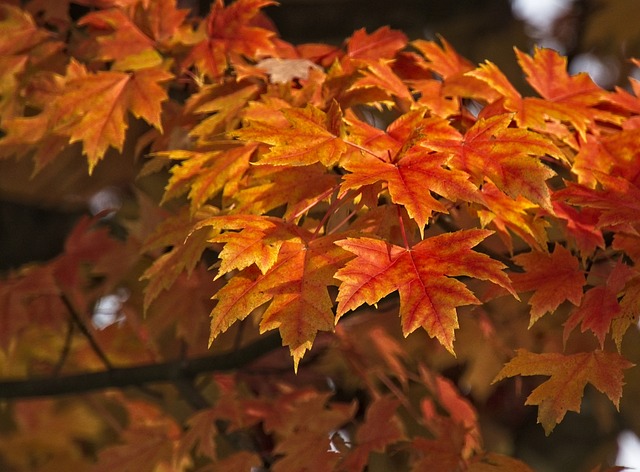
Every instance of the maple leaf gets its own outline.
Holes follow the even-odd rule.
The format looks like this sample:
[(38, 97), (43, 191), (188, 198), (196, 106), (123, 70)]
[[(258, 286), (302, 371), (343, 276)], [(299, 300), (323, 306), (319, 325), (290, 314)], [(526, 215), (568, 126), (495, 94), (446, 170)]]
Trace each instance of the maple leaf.
[(604, 238), (601, 230), (595, 227), (599, 216), (596, 210), (588, 208), (583, 208), (579, 211), (570, 206), (559, 201), (552, 201), (555, 215), (559, 218), (566, 221), (566, 233), (571, 236), (569, 239), (574, 241), (575, 245), (580, 251), (583, 257), (587, 257), (593, 254), (596, 247), (603, 249), (605, 246)]
[(395, 163), (384, 162), (372, 156), (364, 155), (351, 159), (343, 165), (350, 173), (343, 177), (342, 190), (354, 189), (381, 181), (386, 181), (391, 199), (395, 203), (403, 205), (410, 217), (414, 219), (422, 232), (434, 212), (448, 213), (447, 208), (440, 202), (431, 196), (431, 192), (441, 195), (454, 202), (458, 200), (469, 201), (481, 201), (476, 187), (469, 181), (466, 173), (445, 167), (449, 160), (446, 155), (426, 152), (418, 147), (412, 147)]
[(97, 34), (97, 50), (95, 58), (99, 60), (110, 61), (115, 61), (114, 68), (119, 69), (130, 68), (140, 68), (156, 66), (161, 63), (162, 57), (154, 49), (154, 41), (143, 32), (139, 28), (134, 22), (122, 9), (114, 8), (87, 13), (78, 22), (78, 26), (89, 26), (92, 33)]
[(384, 241), (368, 238), (350, 238), (335, 243), (357, 257), (349, 262), (334, 275), (343, 283), (339, 286), (337, 318), (365, 303), (371, 305), (397, 289), (400, 295), (400, 313), (402, 330), (406, 336), (422, 325), (430, 337), (435, 337), (449, 352), (454, 353), (453, 347), (454, 333), (458, 326), (456, 306), (481, 303), (464, 284), (452, 277), (465, 276), (490, 281), (507, 289), (515, 295), (508, 278), (501, 270), (504, 266), (485, 255), (470, 250), (492, 233), (485, 230), (467, 230), (435, 236), (420, 242), (411, 248), (403, 248)]
[(320, 472), (333, 469), (340, 458), (330, 447), (331, 436), (327, 433), (337, 431), (352, 419), (356, 408), (356, 404), (328, 403), (330, 394), (317, 392), (308, 388), (282, 394), (264, 414), (264, 427), (266, 431), (272, 432), (280, 439), (276, 445), (275, 452), (283, 456), (274, 463), (273, 470), (280, 472), (305, 472)]
[(530, 327), (547, 312), (554, 312), (560, 304), (567, 300), (571, 301), (574, 305), (579, 305), (582, 298), (583, 290), (586, 280), (583, 273), (579, 268), (579, 261), (566, 249), (557, 243), (552, 253), (540, 252), (532, 252), (515, 256), (511, 259), (526, 270), (524, 274), (514, 273), (510, 275), (515, 288), (519, 292), (535, 291), (529, 301), (531, 312)]
[(249, 101), (255, 99), (258, 95), (260, 88), (257, 84), (248, 83), (244, 81), (231, 81), (220, 84), (206, 85), (198, 93), (191, 96), (187, 101), (184, 113), (192, 113), (196, 115), (211, 114), (203, 119), (198, 116), (200, 122), (190, 130), (189, 135), (198, 139), (198, 145), (207, 145), (210, 136), (216, 136), (220, 133), (234, 129), (238, 126), (241, 117), (240, 113), (246, 106)]
[(618, 298), (627, 281), (636, 275), (630, 267), (618, 262), (608, 276), (605, 284), (594, 287), (587, 291), (579, 307), (575, 309), (564, 325), (563, 338), (565, 344), (571, 331), (581, 322), (581, 331), (591, 330), (599, 340), (601, 349), (603, 348), (605, 338), (611, 327), (613, 320), (617, 318), (621, 311), (621, 307)]
[(501, 190), (514, 199), (522, 196), (552, 212), (550, 193), (545, 181), (556, 174), (535, 157), (549, 155), (562, 159), (562, 154), (554, 144), (542, 135), (523, 129), (509, 127), (513, 115), (503, 114), (486, 119), (480, 119), (465, 133), (464, 138), (460, 137), (454, 140), (442, 139), (426, 139), (420, 144), (431, 149), (453, 154), (455, 167), (473, 176), (477, 182), (482, 182), (486, 176)]
[(335, 101), (326, 113), (310, 104), (303, 108), (287, 108), (279, 111), (289, 123), (289, 127), (283, 128), (272, 123), (254, 120), (249, 121), (249, 126), (229, 134), (246, 141), (256, 141), (271, 145), (269, 152), (261, 157), (257, 164), (284, 165), (294, 166), (309, 165), (320, 162), (326, 166), (330, 166), (336, 163), (347, 149), (347, 145), (341, 138), (341, 110)]
[[(166, 219), (156, 229), (153, 234), (148, 237), (142, 248), (142, 252), (151, 252), (172, 247), (154, 260), (139, 279), (150, 281), (145, 289), (144, 304), (145, 310), (162, 290), (169, 289), (184, 270), (189, 275), (200, 260), (203, 252), (210, 244), (212, 229), (201, 227), (194, 229), (196, 222), (191, 219), (189, 212), (185, 211)], [(216, 209), (204, 207), (200, 210), (202, 214), (196, 215), (196, 220), (205, 219), (215, 213)]]
[(619, 315), (612, 321), (611, 326), (612, 337), (615, 342), (619, 352), (621, 351), (623, 337), (629, 327), (637, 323), (640, 316), (640, 276), (635, 276), (628, 281), (625, 287), (624, 294), (619, 303), (620, 309)]
[(598, 185), (600, 175), (607, 175), (613, 177), (620, 177), (636, 183), (640, 166), (640, 157), (637, 151), (637, 144), (640, 137), (640, 129), (626, 129), (609, 135), (594, 136), (590, 134), (580, 144), (579, 152), (575, 155), (572, 170), (578, 177), (578, 183), (590, 188), (594, 188)]
[(317, 203), (329, 199), (338, 186), (338, 176), (332, 172), (328, 172), (325, 167), (318, 163), (313, 165), (292, 167), (282, 166), (252, 166), (248, 185), (233, 194), (234, 205), (233, 209), (234, 213), (264, 214), (283, 205), (287, 205), (283, 216), (285, 220), (296, 221)]
[(506, 364), (493, 380), (493, 384), (505, 378), (521, 375), (525, 376), (542, 375), (551, 377), (535, 389), (526, 400), (525, 405), (538, 405), (538, 423), (542, 424), (546, 434), (549, 435), (558, 423), (562, 421), (567, 411), (580, 412), (580, 405), (586, 383), (590, 383), (601, 392), (606, 394), (618, 409), (623, 387), (623, 370), (635, 366), (619, 354), (597, 350), (597, 351), (567, 355), (556, 353), (535, 354), (520, 348), (513, 359)]
[(570, 204), (583, 206), (595, 209), (599, 212), (596, 228), (613, 227), (620, 225), (634, 225), (640, 222), (640, 188), (622, 177), (610, 176), (596, 171), (597, 178), (602, 185), (602, 189), (592, 189), (579, 184), (569, 183), (567, 187), (554, 193), (554, 198), (565, 201)]
[[(259, 329), (262, 333), (275, 328), (279, 329), (284, 345), (289, 346), (296, 371), (300, 360), (306, 351), (311, 348), (317, 332), (334, 330), (334, 317), (331, 300), (326, 287), (334, 284), (333, 275), (351, 255), (333, 244), (337, 236), (324, 236), (304, 242), (300, 237), (307, 239), (311, 236), (300, 228), (286, 240), (282, 238), (263, 239), (262, 235), (243, 234), (246, 230), (236, 233), (223, 233), (220, 239), (232, 244), (229, 251), (220, 255), (223, 259), (221, 270), (245, 267), (212, 297), (218, 302), (211, 314), (212, 319), (210, 343), (236, 321), (244, 319), (257, 308), (267, 302), (271, 302), (263, 314)], [(246, 219), (245, 226), (249, 226), (254, 221), (248, 216), (239, 216), (237, 224)], [(265, 273), (261, 273), (252, 264), (260, 264)], [(277, 249), (277, 259), (272, 258)], [(270, 225), (267, 219), (264, 225)], [(280, 223), (280, 228), (287, 229)]]
[(145, 4), (139, 4), (135, 11), (134, 18), (136, 25), (138, 25), (142, 31), (161, 45), (170, 44), (172, 37), (178, 33), (189, 13), (188, 9), (177, 9), (175, 0), (156, 0)]
[(378, 90), (372, 97), (377, 97), (372, 100), (362, 100), (362, 103), (367, 103), (367, 101), (388, 103), (389, 105), (393, 105), (392, 97), (396, 97), (406, 103), (411, 103), (413, 98), (408, 88), (393, 71), (389, 65), (380, 61), (373, 63), (367, 63), (365, 67), (360, 69), (359, 72), (362, 77), (358, 78), (345, 92), (357, 92), (363, 89), (369, 92), (372, 88)]
[(364, 421), (356, 432), (355, 443), (348, 456), (338, 465), (338, 470), (359, 471), (363, 470), (367, 463), (372, 452), (384, 452), (387, 446), (396, 442), (406, 440), (403, 425), (395, 414), (400, 403), (397, 399), (387, 396), (375, 399), (367, 409)]
[(6, 56), (23, 53), (27, 51), (48, 38), (52, 36), (50, 32), (37, 27), (31, 15), (16, 6), (5, 4), (0, 5), (0, 56)]
[(275, 51), (272, 39), (274, 32), (251, 23), (258, 14), (261, 8), (275, 4), (270, 0), (238, 0), (226, 7), (223, 0), (216, 0), (206, 20), (206, 38), (194, 46), (185, 62), (185, 66), (194, 65), (211, 78), (216, 79), (224, 74), (229, 63), (233, 64), (241, 55), (252, 58)]
[(82, 141), (84, 152), (88, 158), (90, 173), (110, 145), (122, 151), (127, 125), (127, 111), (160, 129), (161, 103), (167, 99), (167, 92), (158, 84), (173, 77), (171, 74), (161, 69), (143, 69), (130, 73), (113, 71), (90, 73), (79, 63), (72, 61), (68, 74), (69, 78), (66, 82), (64, 92), (53, 105), (55, 110), (52, 122), (56, 133), (68, 135), (71, 142)]
[(223, 151), (198, 152), (194, 151), (171, 151), (154, 153), (154, 156), (167, 157), (181, 163), (171, 167), (170, 171), (172, 175), (165, 188), (165, 193), (161, 203), (177, 197), (188, 190), (188, 197), (191, 202), (190, 209), (192, 216), (210, 199), (222, 191), (225, 194), (234, 194), (237, 189), (238, 183), (249, 166), (250, 159), (256, 148), (254, 144)]
[(521, 196), (513, 200), (503, 193), (491, 182), (485, 182), (482, 188), (483, 203), (487, 210), (477, 210), (483, 227), (491, 223), (497, 228), (499, 234), (511, 252), (512, 248), (511, 237), (507, 229), (509, 229), (538, 251), (546, 251), (547, 243), (547, 238), (545, 227), (548, 226), (548, 222), (536, 214), (537, 206)]
[(506, 110), (515, 112), (515, 120), (521, 127), (547, 131), (553, 128), (547, 124), (550, 119), (558, 123), (568, 122), (585, 140), (588, 128), (594, 125), (596, 118), (614, 122), (619, 121), (614, 115), (600, 111), (592, 106), (604, 97), (604, 92), (593, 83), (587, 74), (579, 74), (575, 77), (569, 77), (566, 71), (566, 60), (552, 50), (536, 48), (533, 58), (516, 50), (519, 63), (527, 75), (527, 79), (531, 85), (543, 95), (549, 95), (544, 99), (529, 97), (523, 98), (496, 65), (487, 61), (476, 69), (467, 73), (467, 75), (482, 81), (499, 93), (503, 100), (502, 104)]
[(391, 30), (388, 26), (384, 26), (369, 34), (366, 33), (365, 29), (359, 29), (347, 40), (347, 56), (353, 59), (368, 59), (373, 60), (394, 58), (395, 54), (406, 46), (407, 42), (407, 38), (405, 34), (399, 31)]

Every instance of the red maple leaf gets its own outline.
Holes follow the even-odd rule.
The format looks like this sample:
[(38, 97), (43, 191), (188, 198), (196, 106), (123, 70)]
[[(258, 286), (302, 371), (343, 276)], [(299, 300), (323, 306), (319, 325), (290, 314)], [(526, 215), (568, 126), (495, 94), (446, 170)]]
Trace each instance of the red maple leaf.
[(531, 309), (531, 318), (529, 326), (531, 326), (547, 312), (554, 312), (560, 304), (566, 300), (570, 301), (575, 305), (579, 305), (582, 298), (583, 287), (586, 282), (583, 271), (580, 270), (578, 260), (563, 246), (556, 244), (553, 253), (539, 252), (532, 252), (515, 256), (513, 260), (525, 269), (525, 274), (515, 273), (510, 275), (515, 288), (519, 292), (535, 291), (529, 302)]
[(507, 277), (501, 270), (504, 266), (485, 255), (470, 250), (492, 233), (485, 230), (468, 230), (431, 237), (410, 248), (403, 248), (384, 241), (368, 238), (346, 239), (335, 243), (357, 256), (334, 275), (343, 282), (339, 287), (337, 318), (365, 303), (372, 305), (396, 289), (400, 295), (400, 313), (402, 329), (405, 336), (422, 326), (430, 336), (435, 338), (453, 354), (454, 333), (458, 326), (456, 306), (480, 303), (470, 290), (454, 277), (465, 276), (491, 281), (515, 294)]

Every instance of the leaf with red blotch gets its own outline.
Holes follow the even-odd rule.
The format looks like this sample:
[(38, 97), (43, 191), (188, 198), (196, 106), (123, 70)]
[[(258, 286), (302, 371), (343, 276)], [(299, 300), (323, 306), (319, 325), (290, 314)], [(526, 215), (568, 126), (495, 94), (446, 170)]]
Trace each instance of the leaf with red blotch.
[(511, 114), (502, 114), (486, 119), (480, 119), (462, 136), (454, 140), (428, 139), (421, 141), (422, 146), (438, 151), (454, 154), (453, 165), (473, 176), (478, 185), (487, 177), (501, 190), (514, 199), (522, 196), (552, 212), (550, 193), (545, 181), (556, 174), (538, 158), (547, 155), (562, 159), (562, 153), (552, 142), (542, 135), (527, 130), (509, 127), (513, 118)]
[(599, 214), (596, 228), (614, 227), (620, 225), (634, 225), (640, 222), (640, 188), (628, 180), (621, 177), (610, 176), (596, 171), (595, 175), (602, 185), (602, 189), (592, 189), (579, 184), (569, 183), (567, 187), (554, 193), (554, 198), (565, 201), (571, 205), (582, 206), (595, 209)]
[(369, 455), (373, 452), (383, 453), (387, 446), (406, 439), (403, 426), (396, 414), (400, 401), (392, 397), (386, 396), (375, 399), (367, 409), (364, 421), (357, 430), (354, 444), (345, 459), (339, 465), (338, 470), (345, 471), (362, 471), (368, 463)]
[(611, 327), (613, 320), (617, 318), (621, 310), (618, 298), (627, 281), (636, 274), (627, 264), (618, 263), (608, 276), (605, 284), (596, 286), (587, 291), (579, 307), (575, 309), (564, 325), (563, 338), (565, 343), (574, 328), (581, 322), (581, 331), (591, 330), (599, 340), (601, 349), (603, 347), (605, 338)]
[(369, 34), (363, 29), (356, 30), (347, 42), (347, 56), (352, 59), (365, 59), (369, 60), (388, 59), (392, 59), (398, 51), (404, 48), (407, 44), (407, 38), (405, 34), (400, 31), (392, 30), (386, 25)]
[(334, 102), (326, 113), (310, 104), (303, 108), (289, 108), (280, 110), (280, 114), (284, 116), (289, 123), (288, 127), (284, 128), (273, 123), (255, 120), (249, 121), (248, 126), (229, 134), (245, 141), (253, 141), (265, 143), (271, 145), (270, 151), (259, 159), (258, 164), (298, 166), (309, 165), (320, 162), (326, 166), (334, 165), (347, 150), (347, 144), (341, 139), (342, 129), (342, 114), (338, 105)]
[(580, 412), (580, 405), (586, 383), (590, 383), (601, 392), (606, 394), (617, 408), (622, 395), (623, 379), (623, 371), (634, 365), (619, 354), (602, 351), (587, 352), (568, 355), (553, 353), (535, 354), (519, 348), (515, 357), (504, 366), (494, 379), (494, 383), (508, 377), (543, 375), (551, 377), (535, 389), (526, 400), (525, 405), (538, 405), (538, 423), (542, 424), (548, 436), (558, 423), (562, 421), (567, 411)]
[(539, 252), (532, 252), (515, 256), (511, 259), (526, 270), (523, 274), (517, 273), (510, 274), (514, 287), (519, 292), (535, 291), (529, 301), (531, 312), (530, 327), (547, 312), (554, 312), (562, 302), (568, 300), (576, 306), (580, 304), (586, 279), (579, 267), (579, 261), (563, 246), (556, 244), (553, 253)]
[(334, 275), (343, 283), (339, 286), (337, 318), (365, 303), (371, 305), (397, 289), (400, 295), (400, 312), (402, 329), (405, 337), (419, 327), (423, 327), (431, 337), (436, 337), (441, 344), (453, 354), (454, 333), (458, 326), (456, 307), (471, 304), (479, 304), (478, 300), (464, 284), (452, 277), (465, 276), (490, 281), (505, 288), (515, 295), (508, 278), (501, 270), (505, 266), (487, 256), (470, 250), (492, 232), (484, 230), (467, 230), (435, 236), (420, 242), (411, 248), (403, 248), (384, 241), (368, 238), (349, 239), (338, 241), (337, 245), (357, 256)]
[[(261, 305), (270, 302), (262, 317), (259, 329), (262, 333), (275, 328), (279, 329), (284, 345), (289, 346), (296, 372), (300, 359), (312, 345), (318, 331), (331, 331), (334, 327), (334, 316), (327, 286), (336, 284), (333, 278), (335, 271), (351, 258), (350, 254), (333, 244), (337, 236), (312, 237), (312, 235), (300, 228), (280, 222), (273, 231), (289, 231), (289, 235), (270, 238), (250, 237), (256, 230), (250, 227), (249, 215), (237, 217), (236, 226), (243, 224), (241, 220), (246, 219), (245, 225), (248, 229), (238, 232), (226, 232), (219, 237), (232, 249), (227, 253), (221, 253), (224, 266), (221, 270), (245, 267), (212, 297), (218, 301), (212, 313), (210, 344), (221, 333), (225, 331), (234, 323), (245, 318)], [(271, 229), (268, 227), (261, 231), (266, 234)], [(277, 259), (272, 257), (277, 247)], [(258, 262), (264, 271), (257, 270)], [(270, 220), (263, 218), (266, 225)]]
[(229, 64), (233, 64), (239, 57), (244, 56), (254, 59), (276, 51), (272, 39), (276, 33), (255, 24), (254, 20), (262, 8), (275, 3), (271, 0), (238, 0), (225, 7), (223, 0), (216, 0), (206, 20), (206, 38), (195, 45), (185, 61), (184, 66), (194, 65), (201, 71), (212, 79), (217, 79), (224, 74)]

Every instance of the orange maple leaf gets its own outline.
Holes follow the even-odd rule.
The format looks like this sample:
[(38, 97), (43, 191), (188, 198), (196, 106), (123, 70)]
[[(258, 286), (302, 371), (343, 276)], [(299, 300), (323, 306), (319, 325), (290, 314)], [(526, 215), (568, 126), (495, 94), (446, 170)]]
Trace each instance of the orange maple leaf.
[[(245, 227), (244, 231), (223, 233), (218, 239), (230, 246), (221, 253), (223, 271), (245, 267), (212, 297), (218, 302), (211, 314), (212, 319), (210, 343), (234, 323), (245, 318), (261, 305), (271, 302), (262, 316), (260, 332), (278, 328), (282, 337), (283, 344), (289, 346), (296, 372), (300, 359), (312, 345), (318, 331), (331, 331), (334, 327), (334, 316), (327, 286), (336, 284), (333, 278), (334, 272), (352, 256), (334, 244), (337, 236), (326, 236), (313, 239), (310, 233), (275, 218), (270, 219), (245, 215), (236, 217), (222, 217), (232, 225)], [(266, 237), (272, 222), (275, 226), (272, 231), (289, 232), (288, 236)], [(260, 223), (252, 220), (262, 218), (265, 228), (260, 229)], [(273, 257), (277, 250), (277, 258)]]
[(211, 78), (216, 79), (222, 76), (225, 72), (229, 63), (233, 64), (242, 55), (253, 58), (276, 51), (272, 39), (275, 33), (254, 23), (255, 18), (263, 7), (274, 4), (272, 0), (238, 0), (226, 7), (223, 0), (216, 0), (206, 20), (206, 38), (199, 42), (194, 46), (185, 62), (185, 66), (194, 65)]
[(369, 34), (363, 29), (356, 30), (347, 42), (347, 56), (353, 59), (368, 59), (372, 60), (385, 59), (390, 59), (394, 57), (396, 53), (405, 47), (407, 43), (407, 38), (405, 34), (396, 30), (391, 30), (388, 26), (384, 26)]
[(317, 203), (329, 199), (338, 185), (338, 176), (318, 163), (313, 165), (292, 167), (282, 166), (251, 166), (248, 185), (231, 196), (234, 202), (233, 213), (239, 213), (264, 214), (283, 205), (287, 205), (283, 216), (285, 220), (297, 221), (303, 214)]
[(118, 62), (132, 56), (142, 56), (144, 52), (151, 56), (147, 59), (155, 63), (149, 65), (158, 65), (162, 60), (161, 56), (153, 49), (154, 41), (142, 31), (122, 9), (117, 8), (106, 9), (89, 13), (81, 18), (77, 24), (81, 26), (88, 26), (90, 33), (96, 35), (97, 49), (95, 59), (107, 61), (114, 61)]
[(210, 199), (222, 191), (225, 194), (234, 194), (237, 190), (238, 182), (249, 167), (249, 161), (256, 148), (255, 144), (241, 147), (235, 148), (224, 151), (199, 152), (193, 151), (171, 151), (155, 153), (154, 156), (167, 157), (175, 161), (179, 161), (180, 165), (172, 166), (170, 170), (172, 175), (167, 184), (161, 204), (184, 193), (188, 190), (188, 197), (191, 202), (191, 216)]
[(514, 273), (510, 275), (512, 281), (517, 291), (522, 292), (535, 291), (530, 299), (531, 311), (530, 327), (541, 317), (546, 313), (555, 311), (558, 306), (567, 299), (575, 305), (580, 304), (583, 292), (583, 287), (586, 282), (583, 271), (580, 270), (578, 260), (563, 246), (556, 244), (553, 253), (539, 252), (532, 252), (515, 256), (512, 260), (525, 269), (524, 274)]
[(142, 119), (161, 130), (161, 103), (168, 98), (166, 90), (158, 84), (171, 78), (173, 75), (161, 69), (152, 68), (138, 70), (132, 73), (113, 71), (90, 73), (79, 63), (72, 61), (69, 70), (64, 92), (53, 104), (54, 110), (51, 120), (56, 134), (69, 136), (71, 143), (82, 140), (84, 153), (87, 155), (90, 173), (110, 146), (122, 151), (127, 125), (127, 111)]
[[(603, 347), (605, 338), (611, 327), (613, 322), (621, 312), (621, 306), (619, 302), (619, 297), (627, 282), (637, 274), (634, 270), (625, 264), (619, 262), (611, 271), (604, 284), (595, 286), (587, 291), (579, 307), (575, 309), (564, 325), (563, 338), (565, 344), (572, 330), (580, 323), (582, 332), (590, 330), (595, 334), (599, 341), (601, 349)], [(617, 330), (618, 336), (615, 342), (620, 343), (622, 332)]]
[[(165, 251), (168, 246), (172, 248), (163, 253), (148, 267), (139, 280), (150, 280), (145, 288), (144, 305), (145, 311), (162, 290), (170, 288), (182, 272), (186, 271), (188, 276), (200, 260), (203, 252), (209, 245), (209, 239), (213, 236), (210, 228), (194, 228), (195, 223), (187, 211), (183, 211), (177, 215), (167, 218), (157, 227), (153, 234), (148, 237), (143, 246), (142, 251), (151, 252), (160, 250)], [(207, 218), (217, 211), (211, 207), (205, 207), (200, 210), (201, 214), (194, 217), (196, 221)]]
[(552, 142), (542, 135), (523, 129), (509, 127), (513, 117), (509, 114), (500, 114), (487, 119), (479, 119), (464, 135), (454, 140), (426, 139), (420, 144), (431, 149), (454, 154), (454, 163), (458, 169), (465, 171), (474, 177), (477, 183), (481, 183), (486, 176), (501, 190), (514, 199), (522, 195), (529, 200), (552, 212), (550, 193), (545, 181), (556, 174), (540, 161), (540, 157), (547, 155), (562, 159), (563, 157), (560, 151)]
[(512, 244), (510, 230), (521, 238), (532, 247), (540, 251), (546, 250), (547, 244), (547, 235), (544, 227), (549, 226), (547, 221), (539, 217), (537, 205), (520, 196), (515, 199), (510, 198), (502, 192), (491, 182), (485, 182), (482, 189), (483, 204), (487, 210), (478, 210), (478, 215), (483, 227), (492, 224), (497, 228), (499, 236), (503, 239), (507, 247), (512, 251)]
[(409, 216), (415, 220), (422, 232), (433, 212), (448, 213), (445, 205), (432, 197), (432, 192), (453, 201), (480, 202), (482, 198), (478, 190), (469, 180), (468, 174), (456, 169), (447, 168), (449, 157), (442, 153), (432, 153), (415, 145), (398, 157), (396, 162), (387, 162), (366, 154), (353, 157), (342, 166), (351, 173), (344, 176), (341, 187), (343, 192), (349, 189), (354, 189), (381, 181), (386, 182), (393, 202), (404, 206)]
[(249, 126), (236, 131), (229, 134), (247, 141), (256, 141), (272, 145), (269, 152), (261, 157), (257, 164), (286, 165), (292, 166), (308, 165), (320, 162), (326, 166), (330, 166), (336, 163), (347, 150), (347, 144), (341, 139), (342, 129), (342, 114), (338, 105), (334, 102), (326, 113), (310, 104), (303, 108), (286, 108), (279, 111), (289, 123), (289, 127), (283, 128), (274, 123), (255, 120), (249, 121)]
[(629, 328), (637, 323), (640, 316), (640, 276), (636, 274), (636, 276), (627, 281), (622, 298), (620, 301), (620, 310), (619, 315), (612, 321), (611, 326), (612, 337), (615, 342), (619, 352), (621, 351), (622, 340), (624, 335)]
[(588, 382), (601, 392), (606, 394), (617, 408), (622, 395), (623, 379), (623, 370), (635, 366), (619, 354), (597, 350), (589, 352), (567, 355), (556, 353), (535, 354), (519, 348), (515, 357), (501, 369), (493, 381), (494, 383), (505, 378), (520, 375), (526, 376), (543, 375), (551, 377), (535, 389), (527, 398), (525, 405), (539, 405), (538, 419), (548, 436), (554, 428), (564, 417), (567, 411), (579, 412), (584, 389)]
[(365, 303), (371, 305), (397, 289), (400, 295), (400, 313), (402, 328), (405, 337), (421, 325), (431, 337), (435, 337), (450, 352), (454, 354), (453, 343), (458, 325), (456, 306), (481, 303), (464, 284), (452, 277), (467, 276), (490, 281), (505, 288), (515, 295), (508, 278), (501, 270), (505, 266), (487, 256), (470, 250), (492, 233), (486, 230), (467, 230), (435, 236), (420, 242), (411, 248), (403, 248), (384, 241), (368, 238), (350, 238), (335, 243), (357, 256), (334, 275), (341, 281), (338, 296), (337, 318)]
[(8, 56), (23, 53), (27, 51), (43, 41), (53, 36), (51, 32), (37, 26), (32, 16), (16, 6), (5, 4), (1, 4), (0, 9), (0, 56)]
[[(593, 208), (599, 213), (596, 228), (636, 225), (640, 222), (640, 187), (626, 179), (621, 177), (610, 176), (599, 172), (593, 172), (603, 187), (600, 189), (593, 189), (579, 184), (569, 183), (566, 188), (554, 193), (554, 199), (563, 200), (573, 205)], [(629, 232), (634, 233), (635, 229), (630, 228)]]

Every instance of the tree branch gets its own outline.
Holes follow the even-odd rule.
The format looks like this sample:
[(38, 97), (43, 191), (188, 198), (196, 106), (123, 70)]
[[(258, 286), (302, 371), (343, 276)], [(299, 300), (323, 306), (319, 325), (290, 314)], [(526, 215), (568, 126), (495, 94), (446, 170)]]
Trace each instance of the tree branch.
[(131, 386), (138, 386), (155, 382), (165, 382), (182, 383), (188, 381), (205, 372), (226, 371), (237, 369), (242, 367), (257, 359), (266, 353), (272, 351), (281, 346), (281, 340), (279, 334), (275, 333), (267, 336), (262, 336), (254, 342), (232, 352), (190, 359), (178, 360), (132, 367), (114, 368), (105, 371), (84, 373), (64, 376), (5, 381), (0, 382), (0, 399), (41, 397), (81, 393), (110, 388), (119, 388)]

